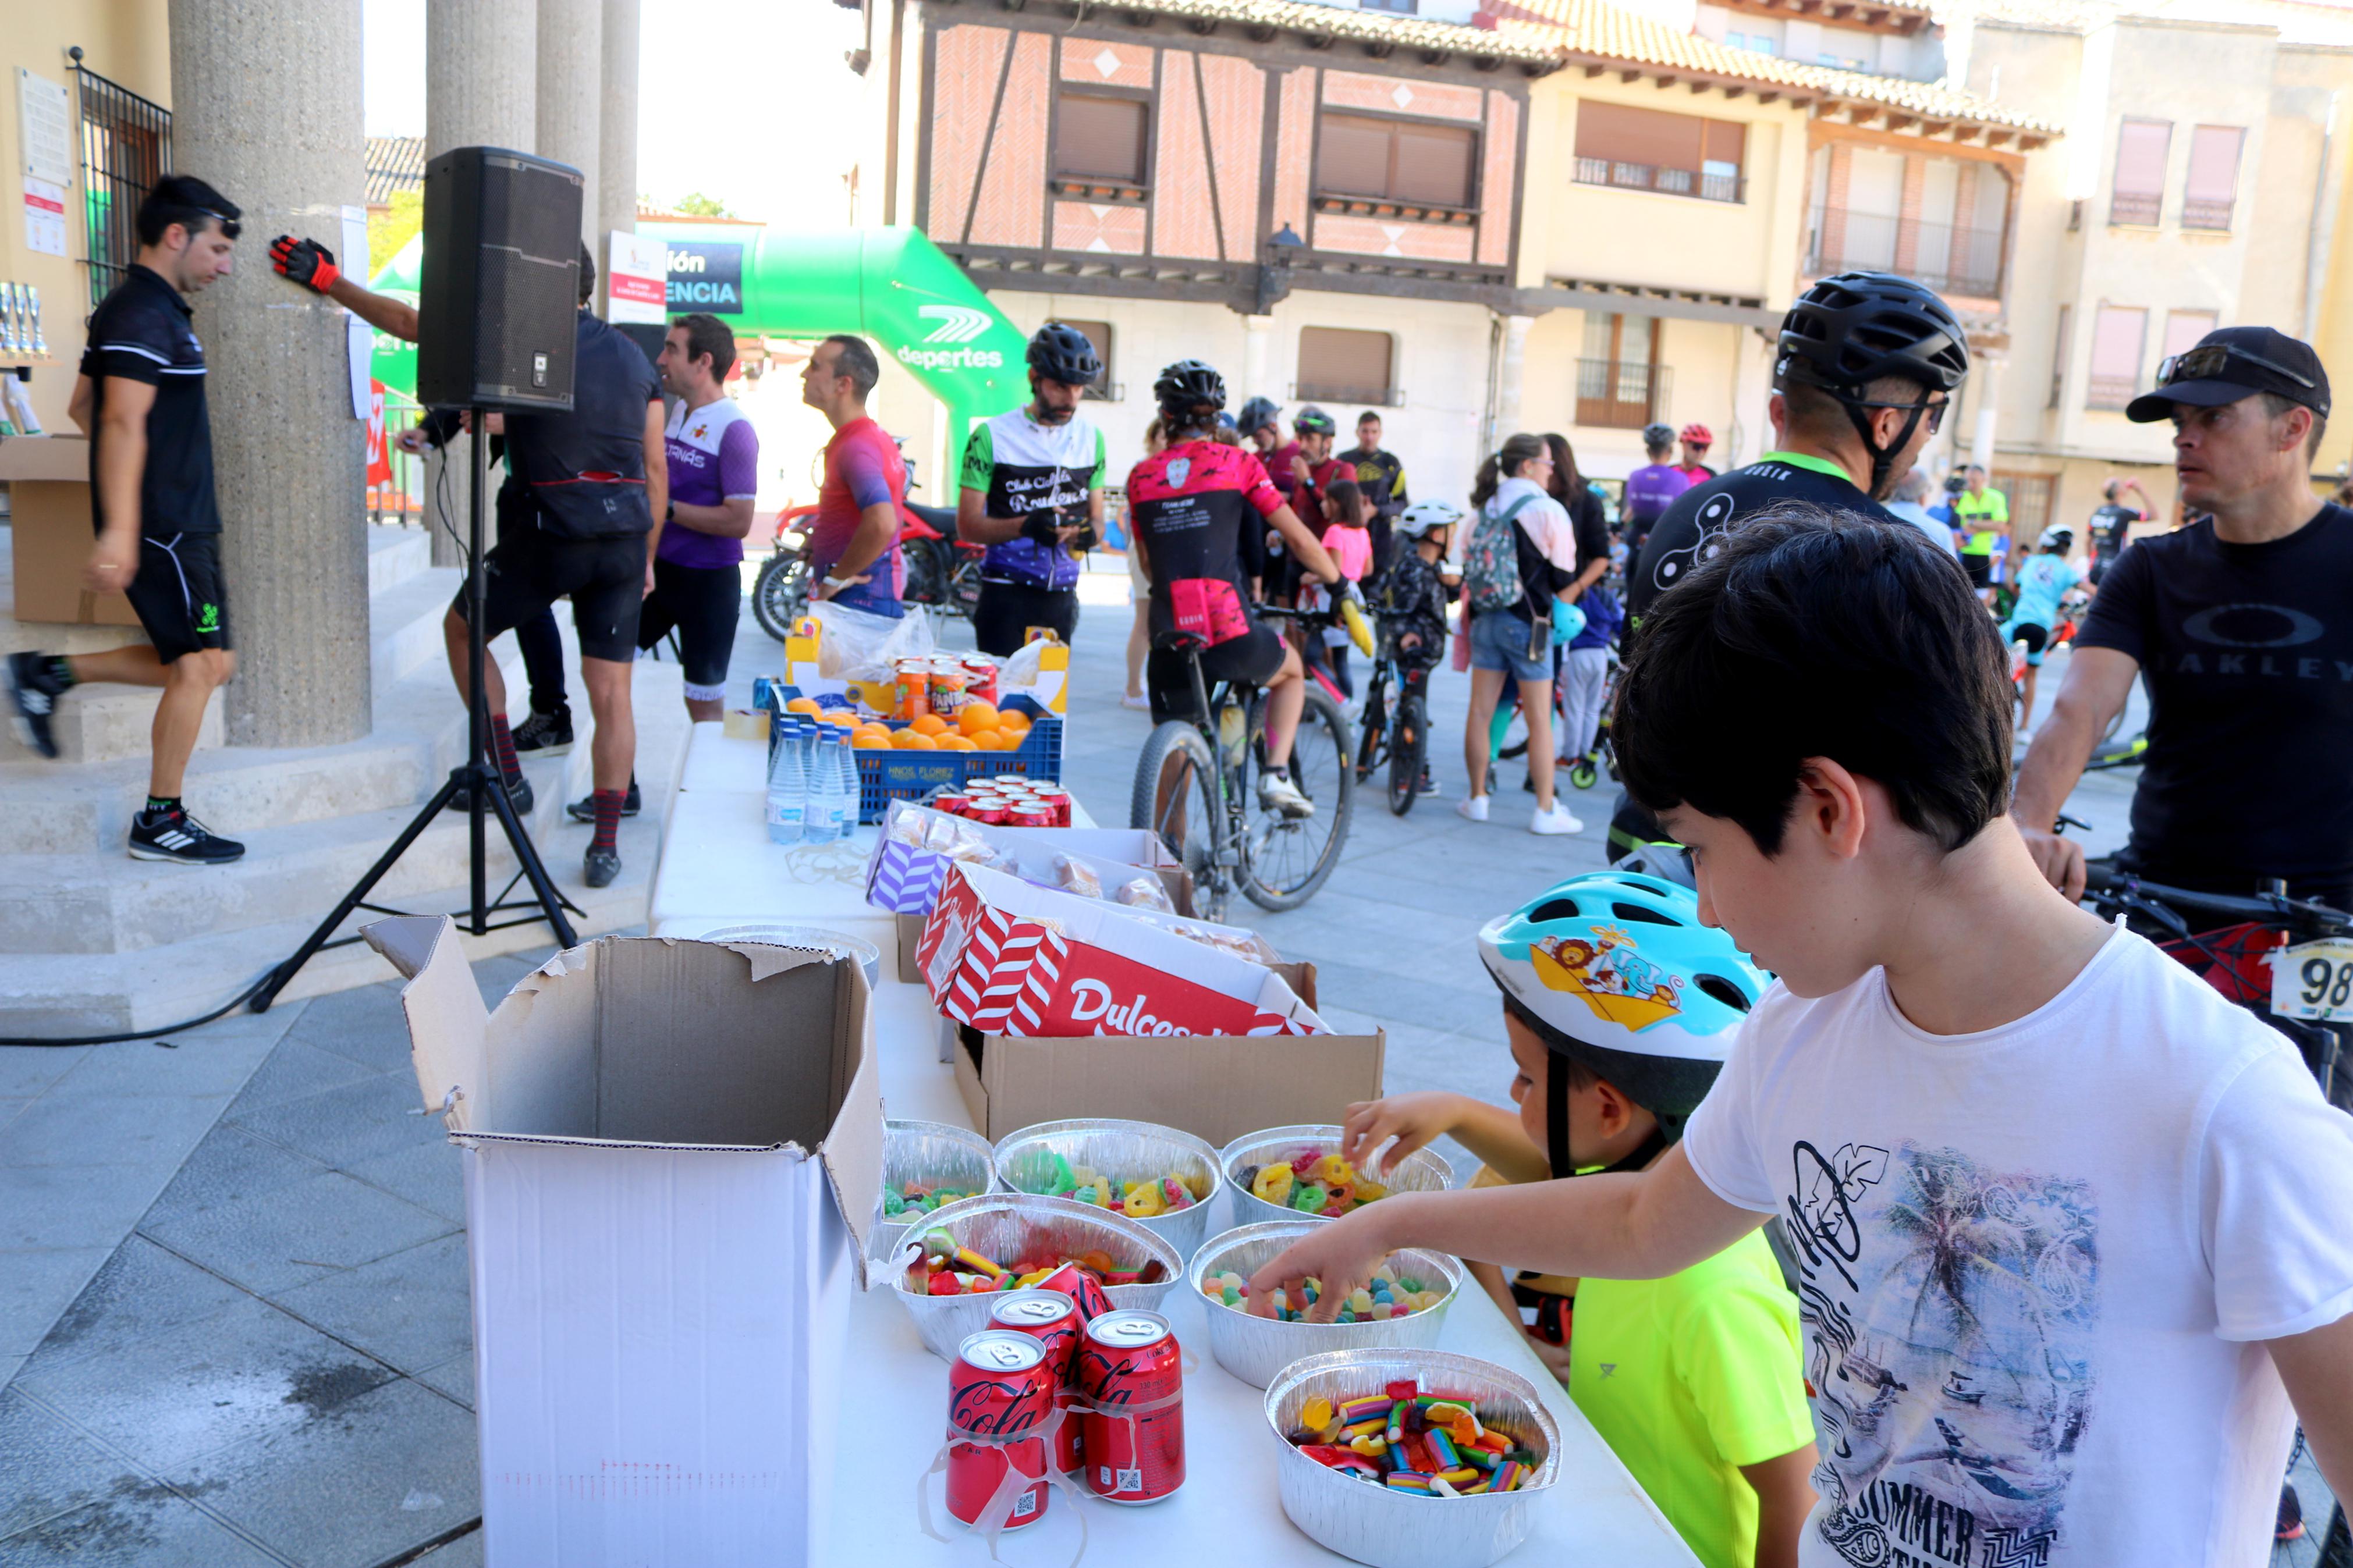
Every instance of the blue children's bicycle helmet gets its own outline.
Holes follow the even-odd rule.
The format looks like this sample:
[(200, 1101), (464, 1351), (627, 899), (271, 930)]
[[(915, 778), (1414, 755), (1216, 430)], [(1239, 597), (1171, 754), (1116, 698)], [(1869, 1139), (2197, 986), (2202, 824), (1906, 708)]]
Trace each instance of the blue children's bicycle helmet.
[[(1760, 997), (1769, 980), (1721, 931), (1702, 924), (1694, 890), (1654, 877), (1615, 868), (1571, 877), (1481, 929), (1480, 953), (1511, 1012), (1540, 1037), (1554, 1054), (1575, 1059), (1658, 1118), (1660, 1133), (1618, 1168), (1638, 1168), (1675, 1138), (1719, 1074), (1738, 1023)], [(1567, 1139), (1567, 1073), (1547, 1074), (1547, 1153), (1557, 1175), (1574, 1172)]]

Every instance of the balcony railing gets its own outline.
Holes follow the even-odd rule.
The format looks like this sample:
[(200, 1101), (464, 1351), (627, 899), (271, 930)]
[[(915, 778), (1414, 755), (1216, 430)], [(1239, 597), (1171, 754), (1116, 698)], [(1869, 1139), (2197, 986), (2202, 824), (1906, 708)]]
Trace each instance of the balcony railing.
[(2116, 192), (2112, 194), (2108, 222), (2115, 226), (2154, 226), (2159, 223), (2162, 203), (2162, 193), (2133, 193)]
[(1678, 168), (1636, 163), (1607, 159), (1579, 157), (1575, 160), (1575, 182), (1581, 184), (1642, 190), (1725, 203), (1738, 203), (1745, 200), (1745, 177)]
[(2181, 228), (2227, 233), (2231, 228), (2235, 203), (2234, 198), (2210, 198), (2189, 197), (2184, 201), (2180, 222)]
[(2087, 377), (2085, 407), (2094, 410), (2123, 410), (2137, 393), (2137, 379), (2127, 376), (2103, 375), (2094, 374)]
[(1577, 362), (1577, 395), (1576, 424), (1590, 427), (1636, 429), (1661, 419), (1668, 404), (1672, 375), (1670, 367), (1582, 357)]
[(2003, 231), (1999, 228), (1964, 227), (1825, 207), (1813, 214), (1806, 269), (1813, 277), (1849, 268), (1895, 271), (1913, 278), (1936, 291), (1988, 299), (2000, 298), (2003, 279)]

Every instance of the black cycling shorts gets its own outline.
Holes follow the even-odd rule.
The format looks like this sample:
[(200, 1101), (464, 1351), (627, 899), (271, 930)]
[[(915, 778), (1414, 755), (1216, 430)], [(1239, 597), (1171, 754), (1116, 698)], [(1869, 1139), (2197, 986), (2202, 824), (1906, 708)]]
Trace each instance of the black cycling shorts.
[[(582, 656), (624, 663), (634, 661), (644, 586), (646, 537), (640, 534), (586, 541), (554, 540), (535, 531), (501, 541), (484, 558), (486, 605), (485, 637), (493, 637), (539, 615), (560, 597), (571, 597)], [(468, 598), (462, 587), (453, 605), (461, 617), (468, 616)]]
[(1989, 554), (1964, 552), (1958, 556), (1973, 588), (1983, 589), (1992, 585), (1991, 568), (1991, 558)]
[(657, 557), (654, 564), (655, 588), (640, 607), (637, 641), (638, 649), (655, 648), (674, 629), (678, 632), (680, 658), (689, 699), (717, 700), (725, 683), (744, 594), (739, 567), (698, 567), (680, 564)]
[(2112, 555), (2096, 556), (2088, 569), (2087, 581), (2096, 589), (2108, 571), (2115, 563), (2116, 557)]
[(2050, 636), (2050, 627), (2032, 622), (2012, 622), (2008, 630), (2011, 641), (2024, 644), (2030, 658), (2042, 654), (2044, 650)]
[(162, 661), (167, 666), (191, 651), (230, 648), (227, 613), (216, 533), (179, 534), (168, 540), (142, 538), (137, 574), (124, 593)]
[[(1212, 689), (1222, 681), (1240, 681), (1261, 685), (1272, 679), (1282, 668), (1287, 646), (1273, 626), (1254, 620), (1250, 632), (1203, 650), (1198, 654), (1206, 686)], [(1146, 683), (1155, 722), (1196, 718), (1187, 657), (1181, 650), (1155, 646), (1147, 655)]]
[(1008, 658), (1021, 649), (1030, 627), (1050, 627), (1066, 646), (1072, 642), (1079, 617), (1079, 600), (1075, 589), (1053, 590), (1023, 584), (983, 579), (972, 616), (977, 650), (997, 658)]

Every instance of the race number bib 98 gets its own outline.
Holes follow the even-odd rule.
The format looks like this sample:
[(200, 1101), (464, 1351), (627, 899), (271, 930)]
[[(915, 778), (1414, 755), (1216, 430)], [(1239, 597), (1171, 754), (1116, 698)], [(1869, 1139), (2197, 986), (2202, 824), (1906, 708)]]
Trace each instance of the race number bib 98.
[(2273, 972), (2271, 1010), (2277, 1016), (2315, 1021), (2328, 1021), (2353, 1016), (2353, 941), (2327, 940), (2291, 946), (2272, 955)]

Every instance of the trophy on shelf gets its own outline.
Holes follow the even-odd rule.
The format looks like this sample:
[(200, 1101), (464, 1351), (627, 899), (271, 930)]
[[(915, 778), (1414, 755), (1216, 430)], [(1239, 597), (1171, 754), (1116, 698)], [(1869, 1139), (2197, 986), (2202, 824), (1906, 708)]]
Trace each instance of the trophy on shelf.
[(0, 354), (14, 355), (23, 352), (18, 328), (17, 287), (14, 282), (0, 282)]
[(27, 285), (24, 289), (28, 298), (27, 309), (30, 321), (31, 352), (37, 355), (47, 355), (47, 350), (43, 324), (39, 292), (38, 288)]

